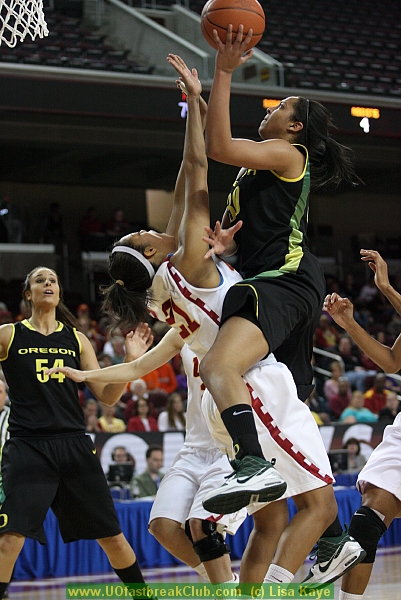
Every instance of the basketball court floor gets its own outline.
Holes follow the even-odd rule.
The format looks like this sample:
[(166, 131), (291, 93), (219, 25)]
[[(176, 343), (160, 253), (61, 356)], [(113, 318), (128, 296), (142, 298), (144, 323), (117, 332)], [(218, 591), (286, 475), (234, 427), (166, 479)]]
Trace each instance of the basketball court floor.
[[(379, 549), (370, 583), (364, 595), (364, 600), (401, 600), (401, 546)], [(66, 596), (65, 587), (67, 583), (103, 583), (117, 581), (115, 573), (102, 575), (26, 581), (17, 581), (10, 584), (9, 589), (9, 600), (65, 600)], [(197, 574), (186, 566), (157, 569), (143, 569), (145, 580), (149, 582), (202, 582)], [(306, 561), (294, 581), (301, 581), (306, 575), (312, 562)], [(337, 600), (340, 586), (336, 581), (334, 598)], [(239, 572), (239, 562), (234, 562), (233, 567), (235, 571)]]

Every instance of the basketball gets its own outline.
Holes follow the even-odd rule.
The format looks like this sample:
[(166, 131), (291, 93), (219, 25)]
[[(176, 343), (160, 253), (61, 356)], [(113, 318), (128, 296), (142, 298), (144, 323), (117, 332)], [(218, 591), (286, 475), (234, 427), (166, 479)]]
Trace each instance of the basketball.
[(248, 47), (251, 48), (259, 42), (264, 32), (265, 26), (265, 16), (263, 8), (257, 0), (208, 0), (203, 8), (201, 15), (201, 27), (203, 35), (208, 43), (216, 49), (216, 45), (213, 38), (213, 29), (217, 30), (219, 37), (225, 44), (228, 25), (232, 23), (233, 29), (233, 41), (241, 23), (244, 27), (244, 35), (246, 35), (249, 29), (253, 29), (252, 39)]

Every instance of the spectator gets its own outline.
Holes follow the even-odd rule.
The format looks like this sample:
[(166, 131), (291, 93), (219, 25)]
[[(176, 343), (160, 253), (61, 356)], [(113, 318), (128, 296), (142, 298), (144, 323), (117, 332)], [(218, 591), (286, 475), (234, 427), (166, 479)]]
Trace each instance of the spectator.
[(366, 377), (368, 376), (376, 375), (376, 371), (372, 370), (366, 371), (363, 366), (359, 350), (355, 347), (353, 347), (351, 340), (349, 336), (341, 336), (337, 348), (337, 352), (341, 357), (344, 363), (345, 372), (344, 377), (348, 379), (352, 388), (364, 392), (365, 390), (364, 386)]
[(163, 365), (159, 368), (149, 373), (143, 377), (147, 385), (148, 390), (154, 392), (165, 392), (166, 394), (170, 394), (176, 391), (178, 386), (176, 376), (172, 365), (168, 362)]
[(6, 385), (4, 381), (0, 380), (0, 456), (1, 454), (1, 449), (5, 442), (8, 437), (8, 419), (10, 410), (8, 406), (6, 405), (8, 401), (7, 389)]
[(131, 417), (128, 422), (127, 427), (127, 431), (131, 432), (136, 431), (158, 431), (157, 420), (149, 415), (150, 409), (149, 403), (147, 399), (143, 398), (139, 398), (136, 402), (135, 406), (136, 412), (136, 416)]
[(54, 202), (49, 205), (48, 211), (44, 218), (43, 242), (46, 244), (54, 244), (57, 254), (62, 254), (62, 246), (64, 237), (63, 224), (63, 218), (61, 212), (59, 203)]
[(379, 415), (379, 421), (385, 421), (391, 424), (394, 420), (398, 413), (401, 412), (401, 405), (398, 397), (396, 393), (390, 390), (386, 397), (386, 405), (380, 410)]
[(130, 224), (126, 221), (124, 216), (124, 212), (121, 208), (117, 208), (114, 212), (110, 220), (106, 223), (105, 228), (105, 232), (108, 237), (110, 242), (114, 242), (116, 238), (120, 238), (129, 232), (130, 228)]
[(18, 207), (10, 202), (8, 198), (4, 198), (1, 204), (0, 209), (0, 214), (3, 218), (4, 225), (7, 231), (9, 243), (23, 243), (23, 230), (24, 228), (21, 219), (20, 219)]
[(363, 393), (356, 389), (352, 394), (351, 401), (349, 405), (341, 414), (339, 420), (342, 423), (352, 424), (355, 423), (370, 423), (378, 421), (378, 415), (373, 413), (370, 409), (364, 406), (364, 398)]
[(103, 225), (100, 220), (96, 216), (96, 208), (92, 206), (87, 208), (87, 210), (79, 226), (79, 235), (81, 243), (81, 248), (86, 251), (105, 251), (108, 244), (108, 240), (103, 230)]
[(98, 357), (99, 366), (102, 368), (110, 366), (113, 364), (112, 359), (109, 355), (103, 352), (99, 354)]
[(81, 330), (88, 338), (92, 342), (96, 355), (102, 348), (103, 342), (100, 336), (95, 327), (94, 327), (90, 318), (88, 315), (81, 314), (78, 318), (78, 322)]
[(136, 401), (140, 398), (144, 398), (148, 401), (148, 395), (146, 382), (142, 379), (138, 379), (133, 381), (129, 385), (129, 394), (127, 399), (125, 400), (124, 396), (122, 397), (121, 402), (125, 402), (125, 406), (123, 414), (124, 419), (127, 424), (131, 417), (135, 416), (136, 412)]
[(117, 483), (125, 487), (129, 484), (134, 474), (135, 468), (135, 459), (124, 446), (116, 446), (113, 451), (111, 457), (113, 462), (109, 466), (109, 470), (107, 476), (107, 480), (111, 483)]
[(352, 273), (347, 273), (345, 280), (341, 287), (341, 295), (347, 297), (352, 301), (358, 296), (359, 291), (359, 287), (355, 283), (354, 277)]
[(124, 421), (115, 417), (115, 409), (113, 404), (113, 406), (101, 404), (102, 416), (99, 418), (98, 423), (100, 427), (102, 432), (120, 433), (126, 431), (126, 425)]
[(365, 406), (372, 412), (377, 415), (378, 415), (381, 409), (385, 407), (386, 403), (386, 398), (389, 392), (386, 388), (386, 374), (382, 373), (377, 373), (373, 387), (367, 390), (364, 395)]
[(310, 409), (316, 421), (319, 426), (329, 423), (331, 420), (331, 416), (329, 407), (327, 403), (317, 392), (316, 388), (315, 388), (305, 402)]
[(337, 346), (340, 336), (336, 328), (333, 324), (333, 321), (330, 316), (323, 312), (319, 320), (319, 324), (315, 332), (315, 342), (318, 347), (324, 349), (333, 349)]
[(352, 473), (359, 473), (359, 472), (367, 462), (365, 456), (361, 454), (361, 450), (359, 441), (355, 438), (349, 438), (344, 446), (344, 449), (348, 450), (348, 463), (347, 472)]
[(351, 399), (350, 385), (348, 380), (342, 377), (338, 381), (338, 388), (339, 386), (338, 394), (334, 395), (329, 402), (329, 406), (333, 419), (334, 420), (338, 420), (340, 417), (344, 409), (345, 409), (349, 406)]
[(100, 427), (98, 422), (99, 410), (99, 405), (97, 400), (93, 398), (88, 398), (85, 403), (83, 413), (84, 411), (84, 416), (86, 432), (91, 432), (93, 433), (102, 431)]
[(150, 497), (154, 498), (156, 494), (161, 481), (164, 475), (160, 470), (163, 464), (163, 451), (161, 447), (157, 446), (149, 446), (146, 452), (146, 460), (147, 466), (144, 472), (133, 478), (131, 486), (131, 492), (132, 496), (137, 498)]
[(167, 402), (166, 410), (162, 411), (159, 415), (158, 420), (158, 428), (160, 432), (178, 430), (183, 431), (185, 430), (186, 420), (184, 409), (184, 404), (181, 395), (177, 392), (176, 392), (169, 395)]
[[(326, 399), (329, 403), (334, 396), (338, 395), (339, 391), (339, 380), (343, 375), (343, 370), (340, 362), (336, 360), (331, 362), (330, 367), (331, 373), (331, 377), (324, 382), (323, 388), (323, 392)], [(351, 392), (349, 389), (348, 394), (348, 402), (351, 398)]]
[(358, 296), (356, 299), (356, 303), (360, 306), (366, 307), (370, 309), (374, 309), (375, 305), (375, 301), (377, 300), (379, 291), (375, 284), (374, 280), (375, 279), (371, 278), (368, 283), (362, 286)]
[(120, 364), (124, 362), (125, 356), (125, 342), (123, 337), (118, 336), (111, 339), (111, 345), (113, 350), (113, 354), (111, 356), (112, 364)]

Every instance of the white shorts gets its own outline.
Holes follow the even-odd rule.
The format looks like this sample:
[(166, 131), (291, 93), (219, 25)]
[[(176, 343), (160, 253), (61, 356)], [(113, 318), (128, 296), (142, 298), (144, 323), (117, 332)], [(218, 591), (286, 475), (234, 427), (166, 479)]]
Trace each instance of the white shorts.
[[(318, 428), (309, 408), (298, 398), (295, 384), (289, 369), (283, 364), (277, 362), (270, 356), (247, 372), (243, 378), (247, 385), (251, 397), (253, 410), (260, 443), (266, 460), (276, 459), (275, 466), (287, 483), (287, 490), (281, 499), (290, 497), (325, 486), (334, 482), (329, 460)], [(212, 435), (218, 447), (232, 456), (232, 441), (221, 419), (220, 414), (209, 392), (205, 390), (202, 401), (202, 409)], [(257, 503), (246, 508), (251, 515), (265, 504)]]
[(386, 490), (401, 500), (401, 412), (396, 417), (393, 424), (387, 426), (383, 433), (383, 441), (374, 449), (367, 462), (359, 474), (357, 481), (357, 487), (362, 494), (367, 482), (379, 488)]
[(234, 535), (247, 516), (246, 510), (242, 509), (236, 513), (225, 515), (214, 515), (204, 509), (201, 501), (208, 492), (221, 486), (224, 482), (224, 478), (232, 472), (228, 459), (218, 448), (207, 449), (193, 448), (183, 446), (177, 455), (171, 468), (169, 468), (162, 480), (150, 513), (149, 522), (156, 518), (167, 518), (183, 524), (190, 518), (216, 521), (218, 532), (224, 532)]

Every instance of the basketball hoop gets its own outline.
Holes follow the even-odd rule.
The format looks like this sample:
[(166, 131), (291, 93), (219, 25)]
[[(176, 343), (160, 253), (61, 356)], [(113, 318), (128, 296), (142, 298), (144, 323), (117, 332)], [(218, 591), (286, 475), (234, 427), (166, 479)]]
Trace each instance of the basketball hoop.
[(43, 0), (0, 0), (0, 46), (3, 41), (10, 47), (14, 47), (18, 41), (22, 42), (25, 38), (28, 33), (33, 41), (37, 36), (42, 38), (48, 35), (48, 31), (43, 10)]

